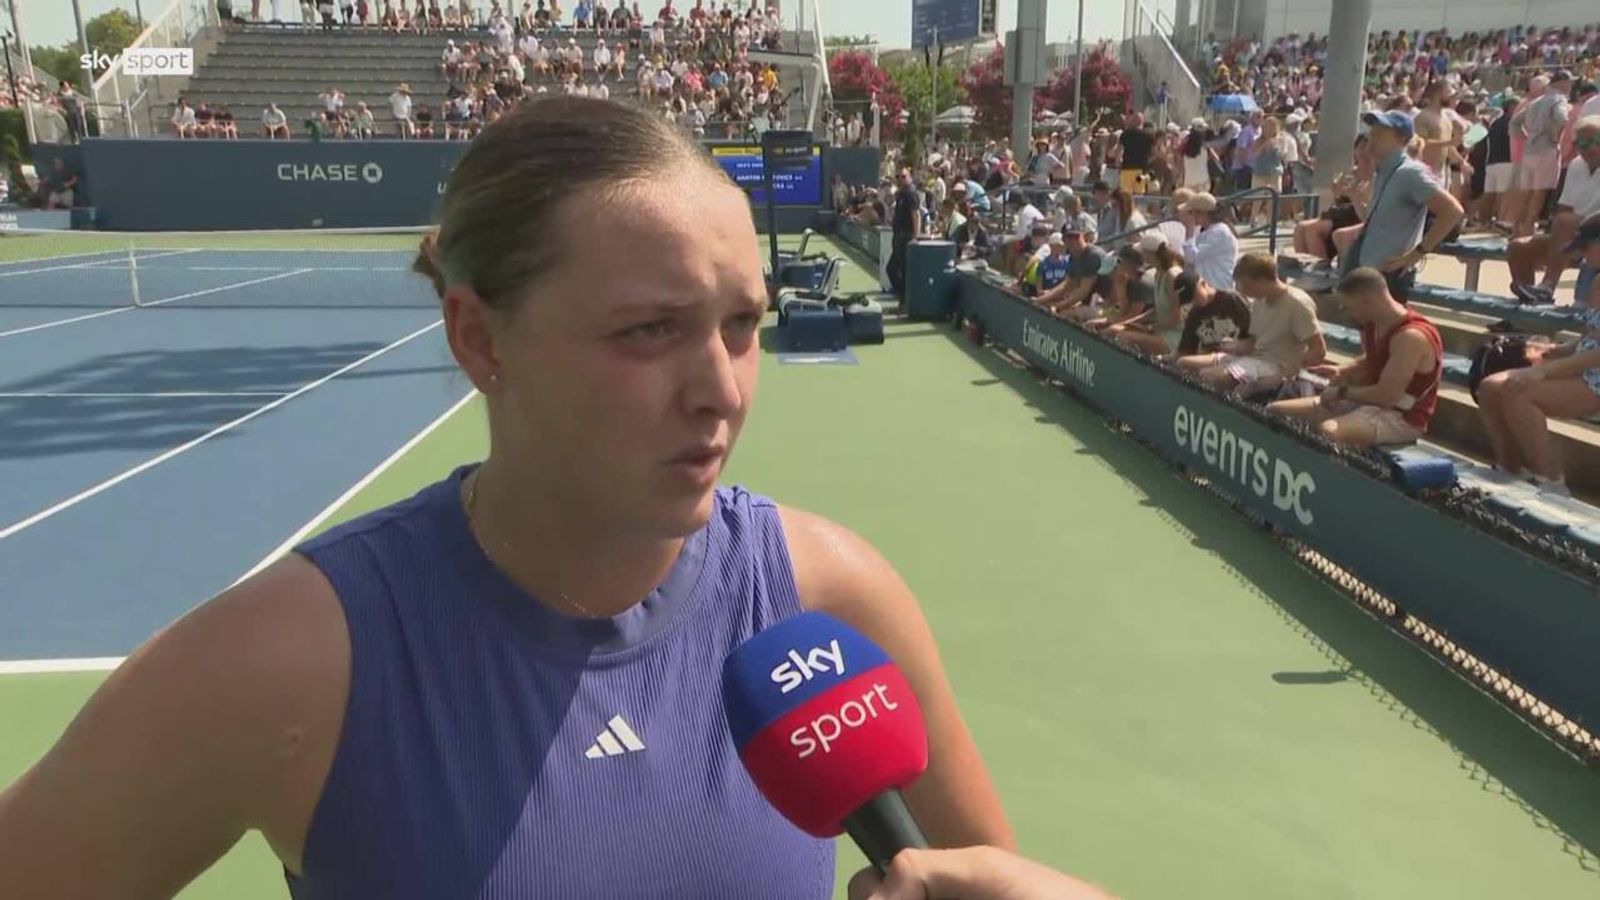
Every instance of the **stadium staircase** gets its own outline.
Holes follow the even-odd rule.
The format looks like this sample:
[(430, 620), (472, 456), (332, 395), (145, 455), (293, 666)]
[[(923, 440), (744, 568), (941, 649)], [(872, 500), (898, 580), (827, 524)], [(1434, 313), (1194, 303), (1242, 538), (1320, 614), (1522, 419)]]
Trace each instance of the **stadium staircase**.
[[(387, 99), (401, 82), (410, 85), (414, 102), (438, 112), (451, 83), (438, 69), (446, 40), (483, 40), (489, 37), (487, 29), (430, 33), (425, 35), (384, 33), (374, 29), (321, 30), (248, 25), (227, 27), (218, 45), (190, 80), (183, 95), (194, 107), (201, 102), (226, 105), (239, 121), (241, 136), (260, 135), (259, 119), (268, 102), (278, 102), (297, 137), (304, 135), (304, 123), (322, 111), (317, 96), (332, 86), (345, 92), (347, 109), (364, 100), (373, 111), (381, 136), (394, 136)], [(811, 57), (803, 53), (761, 53), (761, 59), (778, 63), (780, 82), (786, 91), (809, 87)], [(588, 59), (602, 36), (591, 31), (553, 30), (540, 35), (545, 44), (574, 37)], [(631, 59), (628, 74), (621, 80), (607, 79), (614, 99), (639, 97)], [(805, 89), (790, 99), (790, 124), (804, 125)], [(529, 73), (529, 83), (555, 86), (555, 78)], [(170, 106), (161, 120), (162, 134), (170, 137)]]

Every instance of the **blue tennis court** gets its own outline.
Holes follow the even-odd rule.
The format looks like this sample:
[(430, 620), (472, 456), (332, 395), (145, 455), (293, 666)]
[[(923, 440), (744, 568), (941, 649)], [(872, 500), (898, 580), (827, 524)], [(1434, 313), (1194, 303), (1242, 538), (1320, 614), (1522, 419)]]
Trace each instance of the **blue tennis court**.
[(444, 342), (436, 298), (408, 269), (416, 235), (354, 236), (310, 233), (248, 236), (169, 236), (143, 239), (7, 237), (0, 245), (0, 420), (8, 422), (0, 440), (0, 558), (0, 659), (19, 669), (35, 661), (122, 656), (166, 622), (240, 577), (319, 517), (328, 505), (463, 401), (471, 387), (459, 376)]

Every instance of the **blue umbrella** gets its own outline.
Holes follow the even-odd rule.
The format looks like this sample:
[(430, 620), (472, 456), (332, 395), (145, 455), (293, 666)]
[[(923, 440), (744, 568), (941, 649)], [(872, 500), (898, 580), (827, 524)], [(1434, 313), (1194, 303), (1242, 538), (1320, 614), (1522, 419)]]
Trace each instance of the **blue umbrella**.
[(1214, 112), (1227, 114), (1242, 113), (1251, 113), (1259, 111), (1260, 107), (1252, 96), (1248, 94), (1231, 94), (1225, 95), (1219, 94), (1211, 97), (1210, 107)]

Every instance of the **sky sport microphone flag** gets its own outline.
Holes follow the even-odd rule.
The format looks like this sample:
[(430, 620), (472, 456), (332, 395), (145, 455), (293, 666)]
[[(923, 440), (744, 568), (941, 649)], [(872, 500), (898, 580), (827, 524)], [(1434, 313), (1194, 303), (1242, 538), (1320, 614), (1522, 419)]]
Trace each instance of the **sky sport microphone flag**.
[(757, 634), (730, 654), (723, 669), (724, 706), (733, 740), (752, 779), (771, 804), (795, 825), (816, 837), (832, 837), (848, 830), (874, 865), (884, 866), (902, 848), (927, 846), (898, 793), (917, 779), (928, 766), (927, 740), (921, 709), (903, 674), (882, 649), (845, 623), (820, 612), (806, 612)]

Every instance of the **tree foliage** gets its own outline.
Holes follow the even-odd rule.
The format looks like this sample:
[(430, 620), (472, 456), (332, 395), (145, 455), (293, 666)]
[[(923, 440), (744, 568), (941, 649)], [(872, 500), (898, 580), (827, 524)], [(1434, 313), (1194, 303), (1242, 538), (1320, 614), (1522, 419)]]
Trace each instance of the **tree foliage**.
[(85, 23), (85, 31), (91, 49), (109, 56), (114, 56), (133, 43), (140, 31), (139, 25), (133, 16), (126, 10), (118, 8), (97, 16)]
[(870, 54), (863, 51), (842, 51), (832, 54), (829, 60), (829, 76), (836, 107), (844, 114), (860, 113), (865, 124), (870, 130), (871, 122), (870, 105), (875, 98), (882, 109), (881, 123), (883, 138), (888, 139), (900, 133), (900, 116), (906, 105), (899, 86), (891, 78), (888, 72), (874, 62)]
[(965, 90), (960, 86), (961, 72), (953, 67), (936, 67), (932, 69), (921, 63), (910, 63), (892, 67), (887, 70), (891, 82), (897, 86), (904, 101), (906, 120), (903, 138), (906, 145), (908, 158), (919, 161), (922, 157), (923, 141), (929, 133), (930, 125), (939, 112), (965, 103)]
[[(137, 38), (140, 30), (137, 22), (130, 13), (122, 9), (114, 9), (85, 22), (84, 30), (92, 52), (111, 57), (121, 52)], [(59, 46), (37, 46), (30, 48), (30, 56), (34, 66), (61, 80), (71, 82), (79, 91), (88, 91), (89, 74), (82, 69), (80, 58), (83, 51), (75, 39)]]
[[(969, 104), (974, 107), (976, 122), (975, 131), (985, 137), (1004, 140), (1009, 136), (1012, 122), (1012, 89), (1004, 84), (1005, 60), (1003, 48), (997, 47), (992, 53), (972, 65), (960, 78)], [(1103, 109), (1118, 117), (1132, 108), (1133, 84), (1106, 48), (1102, 46), (1087, 52), (1084, 59), (1084, 90), (1082, 100), (1085, 120), (1091, 120), (1096, 112)], [(1046, 109), (1056, 113), (1071, 112), (1073, 108), (1076, 72), (1072, 66), (1055, 71), (1048, 82), (1034, 91), (1034, 113)]]

